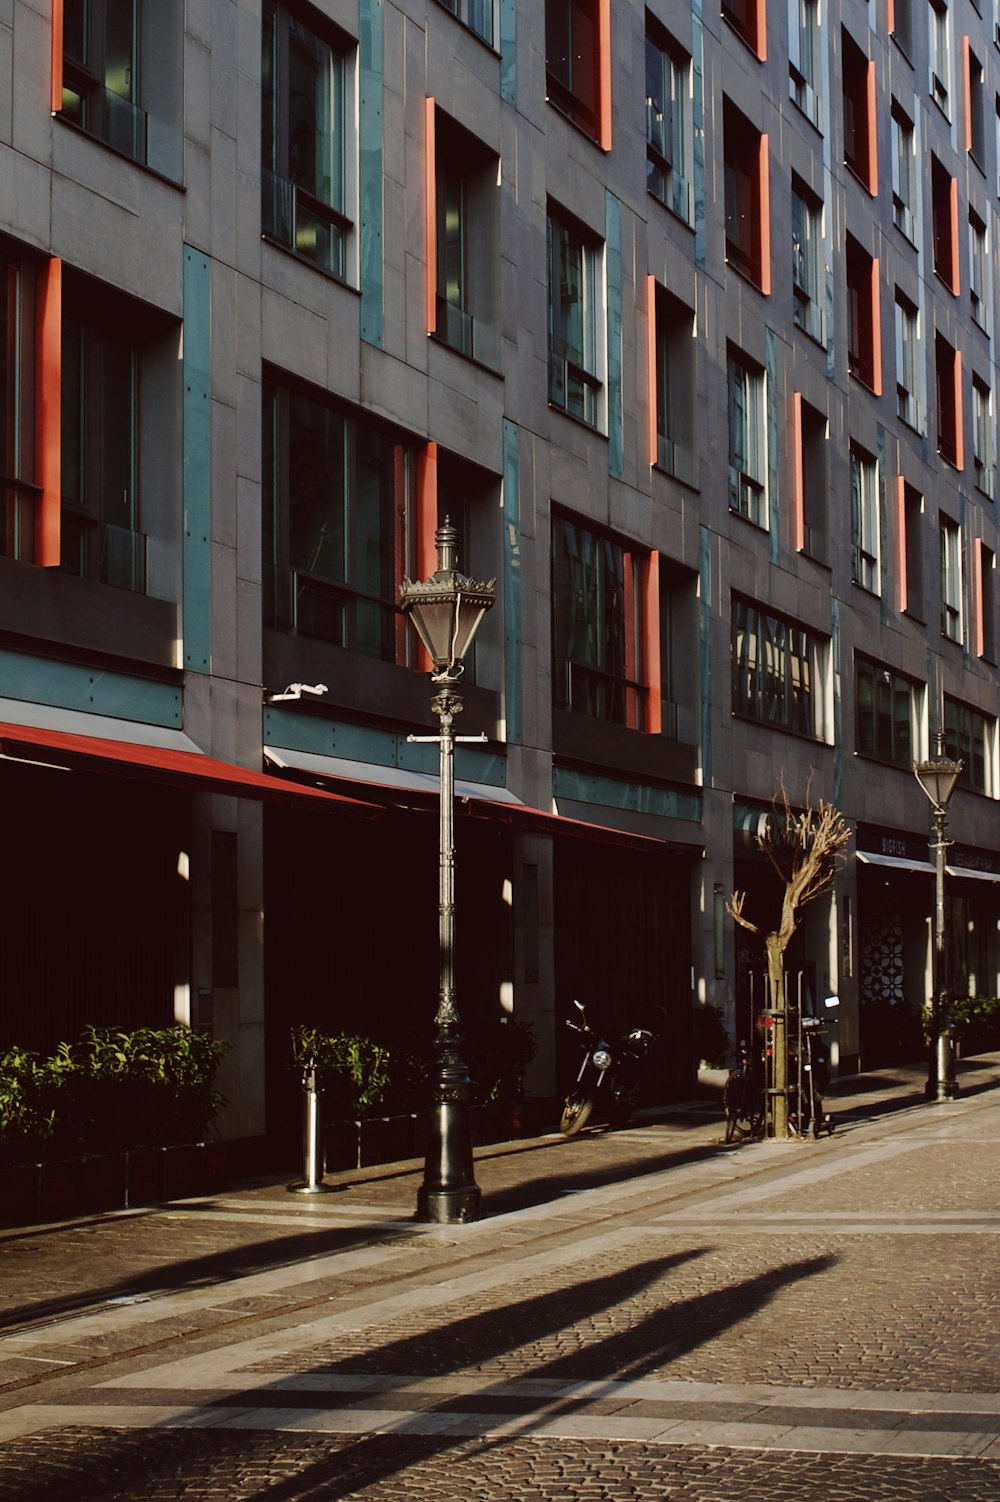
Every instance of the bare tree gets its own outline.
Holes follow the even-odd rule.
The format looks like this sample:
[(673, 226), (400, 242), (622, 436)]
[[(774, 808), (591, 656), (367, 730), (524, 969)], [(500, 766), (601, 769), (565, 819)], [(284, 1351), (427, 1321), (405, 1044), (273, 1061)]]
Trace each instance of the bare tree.
[(832, 887), (835, 873), (851, 834), (843, 815), (832, 805), (821, 800), (816, 808), (809, 806), (798, 812), (793, 809), (782, 781), (780, 800), (776, 795), (762, 832), (757, 835), (758, 848), (765, 854), (784, 886), (780, 921), (775, 929), (766, 931), (744, 915), (746, 892), (735, 892), (726, 908), (736, 923), (763, 939), (768, 971), (772, 1021), (773, 1071), (773, 1135), (784, 1139), (788, 1129), (787, 1016), (784, 965), (785, 952), (798, 927), (803, 908)]

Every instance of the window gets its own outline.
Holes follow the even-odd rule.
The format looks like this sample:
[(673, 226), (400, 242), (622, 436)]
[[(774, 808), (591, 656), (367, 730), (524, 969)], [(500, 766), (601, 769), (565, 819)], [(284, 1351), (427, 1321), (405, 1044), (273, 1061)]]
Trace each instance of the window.
[(846, 236), (846, 268), (848, 303), (848, 357), (850, 374), (865, 384), (877, 395), (881, 395), (881, 358), (879, 316), (879, 265), (851, 235)]
[(897, 287), (895, 295), (895, 332), (897, 415), (912, 428), (920, 429), (919, 349), (919, 323), (918, 310)]
[(948, 756), (962, 759), (965, 764), (959, 786), (995, 797), (994, 753), (996, 722), (994, 718), (945, 694), (944, 699), (944, 717), (945, 751)]
[(757, 56), (763, 59), (765, 55), (765, 0), (721, 0), (721, 13), (723, 17)]
[(971, 209), (969, 215), (970, 297), (973, 320), (988, 333), (990, 304), (989, 291), (991, 274), (988, 252), (987, 226)]
[(133, 339), (119, 333), (119, 321), (95, 316), (81, 305), (66, 307), (62, 332), (61, 455), (62, 501), (61, 530), (61, 568), (70, 573), (141, 593), (145, 591), (146, 539), (139, 529), (137, 457), (139, 444), (138, 378), (139, 350)]
[(429, 328), (436, 336), (456, 350), (495, 367), (500, 362), (497, 322), (499, 259), (498, 166), (497, 156), (428, 101), (427, 127), (433, 154), (429, 153), (428, 170), (434, 173), (433, 193), (428, 198), (429, 213), (433, 207), (433, 222), (429, 224), (428, 264), (433, 274)]
[(768, 190), (767, 139), (728, 100), (724, 100), (723, 119), (724, 141), (724, 172), (727, 261), (765, 292), (770, 292), (769, 235), (766, 217)]
[(823, 295), (825, 280), (822, 274), (822, 234), (823, 212), (822, 204), (799, 179), (792, 176), (792, 258), (793, 314), (795, 324), (820, 343), (823, 338)]
[(796, 485), (801, 532), (796, 543), (808, 556), (821, 563), (829, 563), (828, 500), (828, 422), (824, 413), (797, 397), (798, 421), (798, 445)]
[(763, 370), (747, 360), (742, 353), (730, 347), (728, 362), (729, 420), (729, 507), (760, 527), (768, 526), (766, 486), (767, 458), (765, 379)]
[(892, 9), (892, 34), (896, 43), (907, 58), (911, 58), (913, 49), (913, 33), (912, 0), (895, 0)]
[(934, 271), (955, 295), (959, 292), (957, 235), (958, 231), (957, 210), (957, 181), (949, 175), (935, 155), (931, 164), (933, 262)]
[(733, 714), (822, 740), (825, 736), (825, 716), (821, 686), (827, 644), (824, 638), (784, 618), (767, 613), (749, 602), (734, 596), (732, 608)]
[(574, 220), (551, 208), (548, 217), (548, 283), (549, 403), (594, 427), (598, 421), (598, 400), (601, 384), (598, 372), (598, 284), (601, 247)]
[(4, 355), (0, 368), (0, 495), (2, 499), (3, 534), (0, 538), (0, 555), (29, 563), (34, 561), (35, 510), (39, 492), (33, 482), (35, 478), (35, 270), (32, 262), (20, 255), (17, 248), (0, 238), (0, 339)]
[(963, 468), (962, 436), (961, 356), (938, 332), (935, 339), (935, 358), (938, 425), (938, 453), (957, 469)]
[(546, 42), (546, 80), (549, 101), (593, 139), (606, 146), (608, 142), (602, 140), (602, 94), (606, 86), (602, 64), (608, 41), (602, 35), (599, 0), (545, 0)]
[(655, 337), (652, 395), (655, 412), (655, 444), (651, 443), (650, 460), (666, 472), (688, 480), (693, 480), (694, 452), (695, 395), (697, 390), (694, 367), (696, 344), (693, 336), (694, 312), (652, 280)]
[(872, 195), (877, 191), (876, 175), (873, 65), (847, 31), (842, 29), (843, 74), (844, 162)]
[(819, 0), (790, 0), (789, 19), (789, 51), (790, 95), (798, 107), (816, 127), (820, 129), (819, 87), (820, 71), (819, 44)]
[(262, 116), (262, 232), (339, 278), (346, 273), (346, 241), (351, 225), (347, 216), (345, 140), (345, 51), (347, 43), (308, 7), (276, 0), (265, 0), (263, 15)]
[(940, 554), (941, 632), (947, 638), (960, 644), (963, 640), (963, 578), (961, 536), (959, 525), (942, 515), (939, 528)]
[(996, 662), (996, 653), (995, 554), (983, 543), (982, 539), (976, 539), (976, 628), (975, 649), (978, 656), (992, 664)]
[(147, 115), (140, 103), (139, 53), (141, 5), (135, 0), (63, 0), (63, 24), (62, 116), (138, 162), (147, 161)]
[(930, 94), (950, 120), (950, 99), (949, 94), (951, 66), (950, 60), (949, 17), (946, 0), (930, 0), (928, 13), (930, 32)]
[(643, 638), (636, 582), (648, 562), (644, 555), (630, 551), (625, 545), (570, 518), (558, 516), (553, 519), (552, 584), (553, 614), (554, 702), (560, 708), (636, 729), (644, 727), (645, 695), (637, 653)]
[(647, 189), (687, 224), (692, 220), (691, 182), (693, 171), (693, 126), (691, 112), (691, 59), (664, 31), (647, 20), (646, 47), (646, 103)]
[(982, 168), (985, 162), (985, 104), (984, 73), (982, 64), (969, 45), (969, 37), (964, 40), (967, 63), (966, 136), (966, 148), (976, 163)]
[(924, 581), (924, 498), (913, 486), (901, 480), (901, 523), (902, 527), (901, 609), (915, 619), (922, 622), (926, 620)]
[(440, 0), (446, 9), (490, 46), (494, 46), (494, 29), (493, 0)]
[(893, 211), (894, 223), (911, 242), (915, 241), (914, 209), (915, 205), (915, 133), (913, 123), (893, 100), (891, 118)]
[(994, 470), (992, 435), (991, 390), (978, 376), (973, 375), (972, 381), (973, 399), (972, 421), (973, 429), (973, 464), (975, 483), (978, 490), (988, 497), (992, 497), (994, 488), (993, 480)]
[(289, 384), (267, 376), (264, 389), (265, 579), (265, 618), (270, 626), (388, 661), (407, 662), (407, 633), (396, 604), (399, 579), (414, 566), (410, 553), (416, 481), (416, 448), (373, 424)]
[(852, 516), (852, 559), (853, 581), (871, 593), (880, 594), (880, 515), (878, 469), (874, 459), (852, 443), (850, 451), (850, 469)]
[(916, 709), (921, 688), (910, 679), (865, 658), (858, 656), (855, 663), (856, 753), (911, 770), (914, 758)]

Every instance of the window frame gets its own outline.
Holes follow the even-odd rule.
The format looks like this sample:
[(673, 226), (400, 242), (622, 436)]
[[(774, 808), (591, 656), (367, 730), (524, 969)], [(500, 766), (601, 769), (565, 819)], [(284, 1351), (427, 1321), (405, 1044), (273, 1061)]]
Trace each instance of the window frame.
[(820, 344), (824, 344), (825, 326), (824, 312), (825, 270), (823, 255), (823, 230), (824, 208), (822, 201), (793, 173), (791, 189), (791, 218), (793, 321), (796, 327)]
[(645, 37), (647, 191), (684, 223), (691, 225), (693, 214), (693, 115), (691, 93), (691, 57), (679, 43), (647, 14)]
[(853, 235), (847, 234), (845, 245), (845, 270), (847, 289), (848, 333), (848, 366), (851, 377), (859, 380), (876, 395), (881, 395), (882, 381), (880, 297), (880, 264)]
[[(354, 195), (353, 132), (349, 102), (357, 43), (302, 0), (264, 0), (262, 13), (261, 118), (261, 204), (263, 237), (337, 280), (348, 281), (352, 274), (354, 221), (351, 216)], [(293, 161), (292, 97), (294, 91), (292, 71), (293, 40), (305, 51), (314, 48), (317, 78), (321, 72), (320, 54), (327, 60), (329, 134), (314, 133), (328, 153), (329, 190), (323, 198), (317, 184), (308, 185), (297, 179), (305, 174)], [(317, 162), (314, 175), (318, 178), (322, 170)]]
[(0, 338), (5, 355), (0, 377), (0, 496), (2, 500), (3, 533), (0, 537), (0, 555), (25, 564), (36, 562), (36, 534), (42, 489), (36, 482), (36, 410), (40, 383), (36, 384), (36, 337), (38, 288), (35, 261), (0, 235)]
[[(863, 654), (855, 652), (855, 754), (912, 772), (918, 740), (921, 704), (924, 692), (923, 684)], [(864, 696), (861, 688), (866, 682), (870, 685), (867, 710), (870, 715), (869, 734), (865, 735)], [(905, 734), (897, 729), (903, 722), (898, 711), (898, 700), (905, 695), (907, 710), (905, 718)]]
[(852, 583), (878, 597), (881, 593), (881, 508), (879, 468), (877, 459), (852, 441), (849, 451), (851, 506), (852, 519)]
[(929, 93), (946, 118), (951, 120), (951, 20), (947, 0), (929, 0), (928, 12), (929, 32)]
[(727, 379), (729, 435), (729, 510), (764, 530), (769, 529), (767, 398), (767, 371), (735, 346), (729, 345), (727, 352)]
[[(439, 4), (462, 25), (492, 50), (496, 51), (497, 20), (494, 0), (438, 0)], [(477, 25), (472, 17), (477, 14), (483, 17), (482, 25)]]
[(938, 329), (935, 334), (935, 374), (937, 405), (937, 453), (950, 465), (960, 472), (964, 467), (962, 381), (962, 359), (960, 350), (954, 348)]
[[(548, 314), (548, 404), (600, 432), (604, 393), (603, 368), (604, 348), (599, 310), (603, 306), (604, 244), (578, 221), (550, 201), (547, 216)], [(556, 317), (557, 303), (553, 293), (554, 285), (563, 288), (558, 305), (560, 309), (578, 299), (583, 304), (579, 345), (573, 346), (566, 335), (562, 320)], [(570, 255), (579, 258), (580, 298), (573, 299), (570, 278), (559, 275)], [(565, 237), (566, 257), (556, 243), (555, 228)]]
[(989, 335), (991, 304), (992, 269), (990, 264), (988, 226), (970, 205), (969, 214), (969, 288), (972, 317), (977, 326)]
[(894, 297), (896, 408), (898, 418), (915, 431), (922, 431), (922, 412), (919, 351), (920, 347), (920, 311), (897, 285)]
[(975, 486), (980, 493), (990, 498), (994, 496), (994, 464), (992, 400), (992, 389), (973, 371), (972, 378), (972, 455)]
[[(548, 102), (602, 149), (610, 150), (610, 28), (608, 0), (544, 0), (546, 97)], [(591, 35), (593, 56), (585, 68), (576, 66), (584, 56), (585, 46), (576, 42), (576, 33), (581, 27)], [(577, 85), (578, 76), (587, 81), (592, 100)], [(579, 52), (574, 51), (579, 44), (584, 49)]]
[(723, 102), (723, 155), (725, 222), (725, 250), (727, 264), (766, 295), (770, 294), (769, 139), (725, 96)]
[(789, 95), (796, 106), (817, 130), (821, 130), (820, 86), (821, 60), (819, 37), (821, 24), (820, 0), (789, 0)]
[(842, 27), (843, 145), (843, 159), (846, 166), (871, 196), (877, 196), (877, 138), (875, 64), (866, 54), (846, 28)]
[(943, 721), (945, 752), (948, 756), (962, 759), (965, 763), (960, 784), (966, 791), (973, 791), (992, 798), (997, 796), (995, 765), (997, 724), (996, 718), (946, 693), (943, 697)]
[[(651, 700), (643, 648), (647, 633), (643, 615), (643, 580), (647, 569), (658, 566), (657, 557), (573, 514), (555, 508), (552, 515), (551, 564), (553, 704), (557, 709), (633, 730), (645, 729)], [(574, 558), (581, 577), (574, 581), (569, 559)], [(580, 683), (579, 695), (573, 693), (576, 678)], [(578, 653), (582, 634), (583, 656)], [(570, 605), (568, 616), (561, 608)]]
[(941, 513), (939, 519), (941, 622), (941, 636), (961, 646), (965, 640), (964, 578), (961, 529), (958, 523)]
[(828, 741), (826, 697), (826, 679), (829, 639), (805, 626), (734, 594), (731, 601), (732, 664), (732, 715), (824, 743)]
[(891, 105), (891, 143), (893, 210), (894, 224), (911, 244), (916, 244), (916, 130), (913, 122), (894, 98)]

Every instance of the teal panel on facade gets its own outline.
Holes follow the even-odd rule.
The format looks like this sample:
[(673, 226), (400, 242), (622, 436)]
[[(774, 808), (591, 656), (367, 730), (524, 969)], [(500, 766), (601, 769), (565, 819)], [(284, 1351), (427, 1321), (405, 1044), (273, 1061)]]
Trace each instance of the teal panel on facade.
[(606, 192), (606, 273), (607, 295), (608, 451), (609, 474), (620, 479), (624, 472), (623, 404), (622, 383), (622, 250), (621, 205), (616, 196)]
[(700, 823), (702, 816), (702, 797), (698, 794), (689, 794), (642, 784), (623, 782), (616, 779), (556, 766), (553, 770), (553, 793), (555, 797), (626, 811)]
[(704, 786), (710, 786), (713, 774), (711, 707), (711, 533), (703, 526), (699, 531), (699, 657), (701, 724), (701, 755)]
[(172, 685), (14, 652), (0, 651), (0, 696), (66, 709), (170, 728), (182, 728), (182, 694), (179, 688)]
[(183, 539), (182, 629), (185, 668), (207, 674), (211, 666), (211, 264), (205, 254), (185, 246), (183, 285)]
[(502, 99), (513, 107), (517, 104), (516, 53), (516, 0), (500, 0), (500, 86)]
[(521, 561), (519, 433), (518, 425), (504, 419), (503, 428), (503, 598), (504, 620), (504, 700), (505, 734), (508, 743), (520, 743), (522, 736), (521, 592), (522, 588)]
[[(342, 721), (332, 722), (273, 707), (265, 710), (263, 724), (264, 746), (285, 747), (305, 753), (338, 758), (357, 763), (356, 777), (366, 781), (367, 765), (437, 775), (439, 753), (436, 743), (408, 743), (406, 736)], [(501, 788), (505, 786), (506, 760), (501, 754), (458, 745), (456, 749), (456, 774), (459, 778)], [(429, 725), (427, 734), (434, 733)]]
[(383, 108), (383, 21), (382, 0), (359, 0), (359, 190), (360, 206), (359, 273), (361, 300), (361, 336), (364, 341), (381, 348), (383, 344), (383, 194), (382, 171)]

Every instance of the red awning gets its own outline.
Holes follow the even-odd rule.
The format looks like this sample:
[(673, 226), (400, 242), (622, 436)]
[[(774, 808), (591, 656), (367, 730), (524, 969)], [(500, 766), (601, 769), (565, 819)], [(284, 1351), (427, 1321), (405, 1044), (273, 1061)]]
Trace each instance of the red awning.
[(344, 811), (371, 817), (382, 812), (377, 804), (282, 779), (193, 752), (170, 749), (59, 731), (0, 722), (0, 755), (43, 765), (118, 775), (202, 791), (291, 803), (309, 799), (340, 805)]

